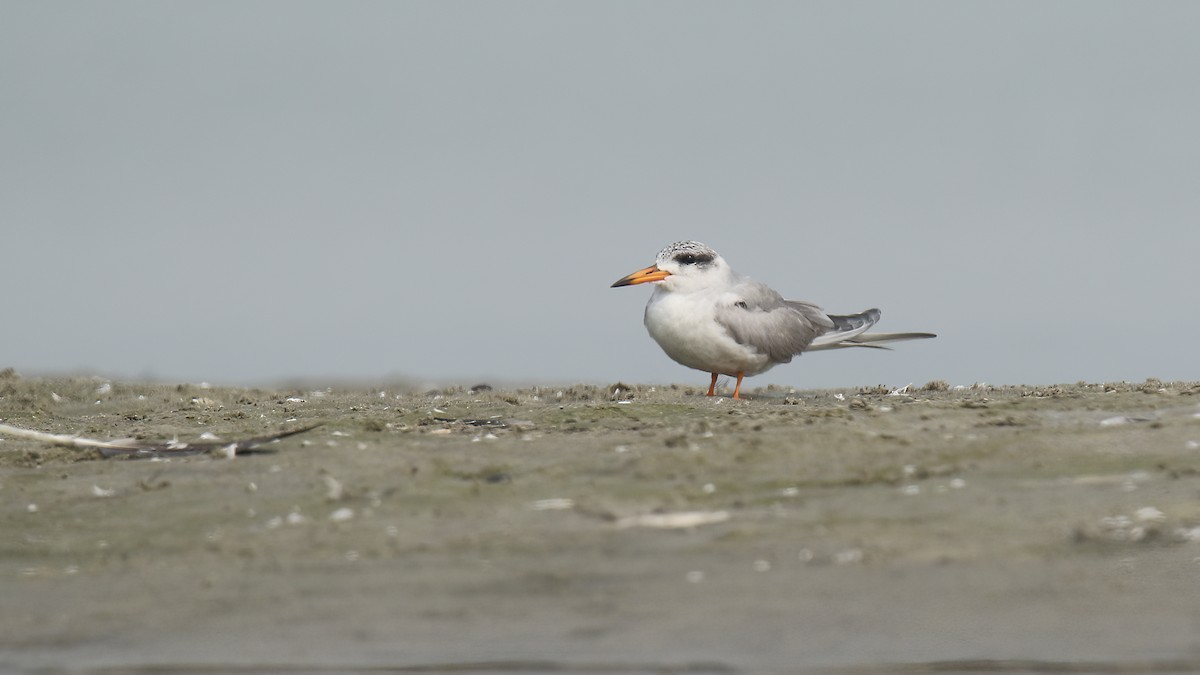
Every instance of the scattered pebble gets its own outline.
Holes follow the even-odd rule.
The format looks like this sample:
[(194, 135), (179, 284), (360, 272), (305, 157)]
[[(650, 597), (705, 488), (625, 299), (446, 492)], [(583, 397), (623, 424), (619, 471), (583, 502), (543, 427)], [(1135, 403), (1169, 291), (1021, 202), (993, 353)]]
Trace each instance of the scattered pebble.
[(1175, 530), (1175, 534), (1180, 540), (1188, 542), (1196, 543), (1200, 542), (1200, 526), (1187, 528), (1179, 528)]
[(344, 488), (341, 482), (326, 473), (323, 477), (327, 489), (326, 496), (326, 501), (340, 501), (344, 496)]
[(1200, 527), (1176, 527), (1172, 529), (1163, 528), (1161, 524), (1167, 521), (1167, 517), (1159, 508), (1148, 506), (1137, 509), (1132, 515), (1121, 514), (1100, 518), (1095, 526), (1079, 528), (1073, 533), (1077, 541), (1099, 540), (1103, 541), (1135, 543), (1145, 541), (1157, 541), (1166, 536), (1177, 542), (1200, 542)]
[(1137, 510), (1134, 515), (1138, 521), (1147, 522), (1163, 522), (1165, 519), (1165, 514), (1160, 510), (1154, 507), (1144, 507)]
[(1126, 477), (1121, 484), (1122, 491), (1131, 492), (1137, 490), (1140, 483), (1147, 481), (1149, 479), (1149, 475), (1144, 472), (1136, 472)]
[(667, 513), (657, 513), (629, 516), (618, 519), (616, 523), (618, 528), (639, 527), (645, 527), (661, 529), (683, 529), (696, 527), (702, 525), (719, 523), (729, 520), (730, 516), (729, 512), (724, 510), (706, 512), (698, 511)]
[(1147, 532), (1146, 528), (1133, 525), (1133, 521), (1130, 517), (1122, 515), (1101, 518), (1099, 524), (1101, 534), (1107, 538), (1116, 541), (1129, 541), (1136, 542), (1145, 539)]
[(902, 487), (901, 490), (902, 494), (909, 496), (914, 496), (922, 493), (921, 486), (914, 484), (910, 484)]
[(1113, 416), (1100, 421), (1100, 426), (1105, 427), (1118, 426), (1126, 424), (1148, 422), (1152, 420), (1150, 418), (1140, 417), (1118, 416)]
[(353, 518), (356, 512), (351, 508), (343, 507), (332, 512), (329, 517), (330, 520), (336, 522), (344, 522)]
[(533, 510), (564, 510), (573, 508), (574, 504), (573, 500), (569, 498), (548, 498), (531, 502), (528, 506)]
[(754, 571), (759, 572), (766, 572), (771, 569), (771, 565), (769, 561), (763, 559), (759, 559), (754, 561), (753, 566)]
[(97, 485), (93, 485), (91, 489), (93, 496), (102, 498), (111, 497), (115, 495), (116, 491), (112, 489), (106, 489), (102, 488)]
[(705, 576), (704, 572), (698, 570), (694, 570), (688, 572), (685, 576), (686, 581), (690, 583), (698, 583), (703, 581)]
[(37, 513), (39, 509), (38, 505), (35, 503), (31, 503), (27, 505), (26, 510), (29, 513)]
[(838, 552), (834, 557), (834, 561), (838, 564), (852, 564), (862, 562), (864, 555), (862, 550), (858, 548), (851, 548)]

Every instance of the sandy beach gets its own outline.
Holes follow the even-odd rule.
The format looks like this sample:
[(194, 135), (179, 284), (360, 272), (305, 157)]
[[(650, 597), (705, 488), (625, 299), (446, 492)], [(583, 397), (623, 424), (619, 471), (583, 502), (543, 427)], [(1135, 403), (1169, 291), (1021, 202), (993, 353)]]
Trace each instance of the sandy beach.
[(196, 455), (131, 461), (15, 437), (0, 437), (0, 598), (0, 671), (46, 673), (255, 672), (722, 673), (1056, 672), (1200, 672), (1200, 382), (1165, 382), (949, 387), (940, 382), (816, 391), (749, 387), (747, 399), (707, 398), (698, 387), (627, 385), (413, 391), (394, 385), (267, 390), (112, 381), (95, 378), (24, 378), (10, 371), (0, 378), (0, 423), (97, 439), (227, 441), (312, 424), (322, 425), (245, 456)]

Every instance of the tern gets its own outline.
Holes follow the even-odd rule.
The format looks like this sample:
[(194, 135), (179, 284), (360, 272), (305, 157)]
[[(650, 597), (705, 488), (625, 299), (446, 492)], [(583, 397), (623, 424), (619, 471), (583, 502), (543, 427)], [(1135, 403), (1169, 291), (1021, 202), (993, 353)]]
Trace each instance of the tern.
[(693, 240), (671, 243), (658, 254), (655, 264), (629, 274), (612, 284), (613, 288), (653, 282), (656, 287), (645, 308), (644, 322), (648, 332), (670, 358), (682, 365), (712, 374), (707, 396), (713, 396), (719, 374), (738, 378), (732, 398), (738, 399), (743, 378), (764, 372), (777, 365), (787, 363), (802, 352), (851, 347), (887, 348), (880, 343), (936, 337), (934, 333), (867, 333), (880, 320), (881, 310), (869, 309), (856, 314), (832, 315), (811, 302), (787, 300), (769, 286), (736, 273), (714, 249)]

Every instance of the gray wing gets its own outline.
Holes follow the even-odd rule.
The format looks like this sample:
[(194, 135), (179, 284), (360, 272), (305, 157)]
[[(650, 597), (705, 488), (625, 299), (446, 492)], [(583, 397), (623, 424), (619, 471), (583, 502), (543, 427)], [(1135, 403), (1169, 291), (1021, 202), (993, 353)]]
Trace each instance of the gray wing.
[(733, 290), (736, 301), (716, 308), (716, 319), (739, 344), (750, 346), (769, 357), (773, 362), (786, 363), (795, 355), (803, 351), (819, 336), (835, 328), (835, 322), (818, 307), (810, 303), (785, 300), (768, 286), (747, 279), (736, 285)]

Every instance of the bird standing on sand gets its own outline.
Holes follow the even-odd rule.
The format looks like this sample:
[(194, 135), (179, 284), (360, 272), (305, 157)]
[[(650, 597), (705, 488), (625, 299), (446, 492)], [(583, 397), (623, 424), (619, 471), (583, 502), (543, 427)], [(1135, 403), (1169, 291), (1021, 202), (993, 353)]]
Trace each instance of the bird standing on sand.
[(852, 315), (829, 315), (813, 303), (787, 300), (768, 286), (734, 272), (720, 254), (695, 240), (674, 243), (659, 252), (655, 264), (627, 275), (614, 283), (612, 288), (650, 282), (656, 286), (645, 310), (644, 322), (651, 336), (671, 359), (685, 366), (711, 373), (711, 381), (707, 396), (713, 396), (718, 374), (737, 377), (733, 398), (738, 399), (743, 377), (757, 375), (806, 351), (853, 347), (885, 348), (880, 343), (936, 337), (933, 333), (866, 333), (881, 317), (880, 309), (871, 309)]

